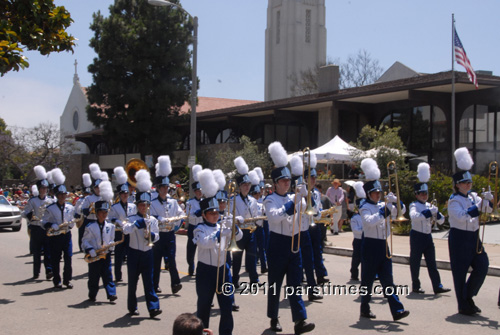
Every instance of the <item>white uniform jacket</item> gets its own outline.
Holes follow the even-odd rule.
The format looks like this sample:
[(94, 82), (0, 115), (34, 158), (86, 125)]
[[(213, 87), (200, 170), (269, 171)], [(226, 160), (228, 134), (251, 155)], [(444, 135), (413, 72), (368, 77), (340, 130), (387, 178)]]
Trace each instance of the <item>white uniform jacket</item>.
[[(198, 261), (215, 267), (218, 265), (222, 266), (225, 257), (224, 253), (226, 248), (230, 242), (230, 238), (223, 236), (217, 239), (217, 233), (220, 229), (220, 221), (216, 224), (210, 224), (206, 222), (203, 222), (196, 227), (193, 233), (194, 236), (193, 241), (198, 247)], [(243, 235), (240, 229), (236, 227), (235, 238), (238, 242), (243, 236)], [(222, 224), (227, 227), (231, 227), (231, 223)], [(232, 219), (227, 216), (228, 221)]]
[[(150, 214), (157, 218), (160, 226), (166, 226), (161, 224), (161, 222), (163, 219), (181, 216), (185, 215), (184, 211), (182, 210), (175, 199), (169, 198), (163, 200), (159, 197), (151, 201)], [(178, 228), (181, 224), (183, 220), (178, 220), (167, 224), (173, 228)], [(164, 228), (159, 231), (169, 231)]]
[(128, 217), (135, 215), (137, 213), (137, 209), (135, 204), (129, 203), (124, 204), (120, 202), (112, 205), (108, 214), (108, 220), (115, 224), (116, 227), (123, 229), (124, 223), (128, 222)]
[[(243, 217), (244, 219), (251, 218), (259, 216), (259, 209), (258, 204), (256, 199), (250, 196), (243, 197), (240, 195), (236, 195), (236, 210), (235, 215)], [(229, 202), (229, 212), (233, 214), (234, 198), (233, 196)]]
[[(430, 210), (433, 206), (428, 202), (423, 203), (419, 201), (415, 201), (410, 204), (410, 217), (411, 221), (412, 229), (421, 233), (427, 234), (431, 234), (432, 230), (432, 220), (433, 220), (432, 216), (422, 214), (423, 211)], [(436, 217), (436, 222), (440, 225), (444, 223), (444, 217), (439, 211)]]
[[(101, 197), (94, 194), (92, 194), (85, 197), (79, 211), (79, 212), (76, 213), (85, 216), (82, 211), (85, 209), (89, 209), (90, 211), (90, 207), (98, 201), (101, 200)], [(96, 219), (95, 213), (90, 213), (86, 218), (90, 221), (95, 221)]]
[(39, 226), (43, 228), (42, 219), (47, 207), (55, 201), (47, 196), (43, 200), (39, 196), (30, 198), (26, 205), (22, 214), (24, 218), (28, 219), (28, 215), (32, 212), (31, 220), (29, 220), (29, 224)]
[(363, 224), (361, 216), (360, 217), (359, 213), (357, 213), (353, 215), (350, 221), (350, 225), (355, 239), (362, 239), (363, 229)]
[[(390, 225), (388, 224), (389, 218), (384, 218), (380, 211), (381, 209), (385, 207), (385, 202), (379, 202), (376, 204), (368, 200), (366, 200), (361, 203), (359, 210), (359, 213), (361, 217), (363, 224), (363, 232), (365, 238), (381, 239), (385, 239), (389, 236), (390, 232)], [(398, 209), (390, 203), (387, 206), (390, 211), (391, 215), (396, 215)]]
[(203, 218), (200, 215), (199, 217), (194, 214), (199, 210), (200, 210), (200, 201), (204, 198), (200, 198), (200, 200), (197, 200), (196, 198), (192, 198), (188, 200), (186, 205), (189, 224), (195, 226), (202, 222), (203, 222)]
[(153, 247), (148, 245), (148, 239), (144, 237), (145, 229), (143, 228), (139, 228), (135, 225), (135, 221), (143, 219), (146, 221), (146, 228), (148, 225), (148, 220), (150, 225), (150, 230), (154, 233), (151, 239), (153, 243), (157, 242), (159, 239), (159, 232), (158, 223), (157, 219), (152, 216), (148, 217), (150, 218), (145, 220), (139, 213), (128, 218), (128, 222), (124, 224), (123, 231), (124, 234), (128, 234), (130, 236), (129, 247), (141, 251), (149, 251)]
[[(279, 234), (292, 237), (292, 232), (297, 235), (299, 232), (299, 228), (298, 224), (299, 220), (299, 214), (295, 214), (295, 221), (293, 221), (293, 215), (292, 211), (295, 195), (288, 193), (282, 196), (274, 192), (266, 197), (264, 201), (264, 206), (268, 221), (270, 231)], [(305, 202), (302, 200), (304, 206)]]
[(58, 203), (56, 202), (48, 206), (47, 207), (42, 220), (43, 224), (47, 228), (48, 224), (55, 224), (59, 225), (65, 222), (72, 222), (68, 225), (71, 229), (75, 225), (74, 218), (74, 208), (72, 205), (65, 202), (64, 207), (60, 207)]
[(476, 206), (478, 211), (482, 211), (488, 213), (492, 211), (489, 201), (483, 201), (475, 192), (471, 192), (466, 196), (460, 193), (452, 194), (448, 202), (448, 210), (450, 227), (468, 231), (475, 231), (479, 229), (479, 216), (471, 216), (468, 211), (469, 207)]
[[(115, 234), (115, 228), (114, 224), (105, 221), (101, 227), (97, 221), (92, 221), (86, 225), (82, 240), (82, 244), (81, 246), (84, 251), (88, 253), (89, 249), (94, 249), (95, 251), (114, 242)], [(115, 248), (114, 247), (108, 248), (108, 252)]]

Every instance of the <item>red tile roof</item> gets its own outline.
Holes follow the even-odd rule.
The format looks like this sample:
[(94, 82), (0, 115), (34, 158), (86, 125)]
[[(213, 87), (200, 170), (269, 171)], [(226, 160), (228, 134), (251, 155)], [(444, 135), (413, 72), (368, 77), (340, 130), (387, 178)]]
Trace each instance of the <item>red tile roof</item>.
[[(198, 97), (198, 103), (196, 111), (197, 114), (202, 113), (208, 111), (228, 108), (252, 104), (260, 102), (261, 101), (247, 100), (227, 99), (223, 98), (203, 97)], [(187, 101), (181, 108), (181, 114), (188, 113), (191, 109), (190, 105)]]

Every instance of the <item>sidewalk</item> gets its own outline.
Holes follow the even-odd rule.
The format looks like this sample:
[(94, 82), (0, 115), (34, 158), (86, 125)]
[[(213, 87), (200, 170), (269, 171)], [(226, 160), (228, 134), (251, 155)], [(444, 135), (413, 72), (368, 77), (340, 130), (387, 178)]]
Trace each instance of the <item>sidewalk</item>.
[[(352, 256), (352, 244), (353, 236), (352, 232), (342, 232), (337, 235), (332, 235), (330, 231), (327, 231), (327, 239), (332, 245), (324, 248), (325, 253), (337, 255), (348, 256)], [(436, 250), (436, 256), (437, 264), (439, 269), (450, 269), (449, 260), (449, 252), (448, 247), (447, 232), (438, 232), (433, 234), (433, 237)], [(409, 236), (401, 236), (393, 235), (393, 263), (409, 264), (409, 255), (410, 251), (409, 240)], [(488, 274), (494, 276), (500, 276), (500, 244), (485, 243), (484, 247), (488, 255), (490, 264)], [(491, 231), (490, 227), (486, 227), (486, 234)], [(425, 266), (425, 260), (422, 260), (422, 265)]]

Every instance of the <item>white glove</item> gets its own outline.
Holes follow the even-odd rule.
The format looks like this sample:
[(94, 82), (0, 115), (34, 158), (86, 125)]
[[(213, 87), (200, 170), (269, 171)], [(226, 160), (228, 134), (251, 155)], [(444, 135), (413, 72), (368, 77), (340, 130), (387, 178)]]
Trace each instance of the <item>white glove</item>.
[(438, 211), (438, 208), (436, 206), (432, 206), (429, 208), (431, 213), (433, 214), (431, 215), (437, 215)]
[(243, 224), (244, 222), (244, 218), (241, 216), (236, 216), (236, 220), (237, 220), (239, 224)]
[(484, 200), (492, 201), (494, 198), (493, 194), (489, 191), (485, 192), (484, 193), (483, 191), (482, 196)]
[(53, 224), (52, 223), (51, 228), (56, 231), (59, 230), (59, 225), (55, 224)]
[(392, 203), (396, 203), (398, 200), (396, 196), (391, 192), (392, 193), (386, 194), (388, 195), (384, 198), (386, 198), (387, 202)]
[(221, 236), (223, 236), (227, 238), (231, 237), (232, 233), (232, 230), (229, 228), (223, 228), (221, 234)]
[(308, 192), (306, 184), (301, 184), (297, 186), (297, 192), (300, 196), (305, 197), (307, 197)]
[(89, 252), (90, 257), (94, 258), (95, 256), (96, 258), (97, 254), (95, 250), (94, 249), (90, 249)]

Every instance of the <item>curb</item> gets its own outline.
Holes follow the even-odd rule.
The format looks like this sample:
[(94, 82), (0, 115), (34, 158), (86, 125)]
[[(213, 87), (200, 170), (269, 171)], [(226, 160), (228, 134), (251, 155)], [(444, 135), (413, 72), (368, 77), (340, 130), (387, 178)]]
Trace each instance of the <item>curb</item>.
[[(335, 247), (331, 247), (325, 246), (327, 247), (323, 247), (323, 253), (341, 256), (352, 257), (353, 250), (349, 248)], [(403, 255), (394, 254), (392, 258), (393, 263), (409, 265), (409, 256)], [(450, 262), (446, 260), (436, 260), (437, 266), (438, 269), (451, 270)], [(500, 277), (500, 267), (494, 266), (489, 266), (487, 275), (493, 276)], [(426, 263), (423, 258), (420, 265), (426, 267)]]

